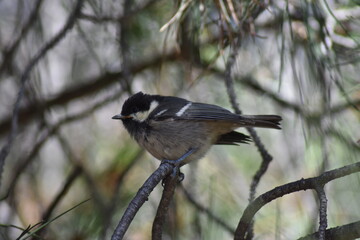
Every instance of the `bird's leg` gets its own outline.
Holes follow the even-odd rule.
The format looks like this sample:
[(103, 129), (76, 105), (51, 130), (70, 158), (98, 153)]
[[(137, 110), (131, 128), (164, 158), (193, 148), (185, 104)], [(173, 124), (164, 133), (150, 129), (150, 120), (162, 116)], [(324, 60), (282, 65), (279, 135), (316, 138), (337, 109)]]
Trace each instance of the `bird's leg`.
[(176, 160), (168, 160), (166, 159), (162, 160), (162, 163), (168, 163), (174, 166), (173, 171), (171, 175), (171, 177), (174, 177), (179, 174), (179, 182), (181, 182), (184, 178), (184, 174), (180, 172), (180, 168), (181, 164), (187, 157), (193, 153), (196, 149), (192, 148), (191, 148), (183, 155), (178, 159)]
[(171, 161), (173, 165), (178, 166), (180, 166), (183, 161), (196, 150), (193, 148), (191, 148), (187, 151), (189, 152), (187, 152), (178, 159), (174, 161)]

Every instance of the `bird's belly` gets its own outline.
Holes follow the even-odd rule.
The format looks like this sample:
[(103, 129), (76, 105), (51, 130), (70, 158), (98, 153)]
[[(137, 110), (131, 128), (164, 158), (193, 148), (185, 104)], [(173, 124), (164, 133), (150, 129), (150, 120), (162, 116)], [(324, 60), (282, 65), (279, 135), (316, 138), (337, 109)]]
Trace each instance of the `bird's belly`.
[(191, 122), (183, 121), (174, 123), (174, 121), (163, 122), (161, 122), (161, 129), (159, 129), (160, 125), (152, 124), (153, 127), (149, 130), (145, 136), (138, 139), (139, 144), (145, 148), (150, 153), (156, 158), (160, 160), (177, 160), (193, 148), (194, 152), (184, 160), (183, 164), (202, 158), (210, 148), (214, 142), (214, 138), (207, 128), (205, 124), (200, 122)]

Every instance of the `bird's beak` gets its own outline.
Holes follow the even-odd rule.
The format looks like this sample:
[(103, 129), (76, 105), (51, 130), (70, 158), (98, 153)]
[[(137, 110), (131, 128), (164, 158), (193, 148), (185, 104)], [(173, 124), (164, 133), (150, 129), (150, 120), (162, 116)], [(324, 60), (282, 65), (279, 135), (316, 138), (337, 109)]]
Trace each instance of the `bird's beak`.
[(112, 119), (120, 120), (132, 118), (132, 116), (128, 115), (126, 116), (119, 114), (114, 116), (113, 115)]

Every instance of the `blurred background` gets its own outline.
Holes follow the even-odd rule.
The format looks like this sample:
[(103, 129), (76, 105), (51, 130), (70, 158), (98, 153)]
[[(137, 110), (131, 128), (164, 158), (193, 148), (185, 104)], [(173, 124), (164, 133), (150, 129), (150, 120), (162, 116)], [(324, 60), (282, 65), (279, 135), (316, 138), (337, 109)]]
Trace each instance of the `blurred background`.
[[(256, 190), (257, 196), (277, 186), (303, 178), (317, 176), (323, 172), (359, 161), (360, 53), (360, 8), (358, 0), (292, 1), (219, 0), (199, 1), (189, 0), (175, 1), (153, 0), (84, 0), (61, 1), (55, 0), (0, 0), (0, 139), (1, 146), (0, 217), (0, 239), (25, 239), (28, 235), (20, 236), (26, 229), (31, 232), (44, 223), (48, 223), (33, 239), (109, 239), (129, 202), (143, 183), (158, 166), (160, 162), (141, 149), (129, 136), (120, 122), (111, 119), (112, 115), (118, 114), (125, 99), (139, 91), (153, 94), (172, 95), (195, 101), (216, 104), (232, 110), (224, 80), (228, 61), (234, 59), (231, 72), (239, 106), (244, 114), (277, 114), (283, 117), (282, 130), (257, 129), (258, 134), (273, 160)], [(229, 229), (234, 229), (248, 203), (250, 183), (262, 160), (257, 148), (252, 144), (237, 146), (214, 146), (204, 159), (181, 168), (185, 175), (182, 188), (177, 189), (164, 232), (164, 239), (233, 239)], [(318, 226), (318, 200), (314, 192), (306, 191), (285, 196), (267, 205), (256, 215), (254, 229), (255, 239), (296, 239), (316, 231)], [(334, 227), (360, 220), (360, 174), (354, 174), (331, 182), (325, 188), (328, 199), (328, 227)], [(127, 239), (150, 239), (152, 223), (163, 187), (157, 186), (136, 216), (127, 233)], [(225, 223), (220, 224), (196, 205), (191, 199), (209, 210)]]

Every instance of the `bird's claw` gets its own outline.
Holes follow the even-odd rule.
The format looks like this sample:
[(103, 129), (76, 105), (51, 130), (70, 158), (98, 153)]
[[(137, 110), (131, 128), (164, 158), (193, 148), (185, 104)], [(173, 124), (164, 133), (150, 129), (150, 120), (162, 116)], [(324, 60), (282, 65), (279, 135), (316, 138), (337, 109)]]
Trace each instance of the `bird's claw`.
[[(178, 176), (179, 182), (183, 181), (185, 177), (185, 176), (181, 171), (180, 173), (180, 168), (182, 164), (183, 161), (196, 150), (192, 148), (191, 149), (179, 158), (180, 159), (174, 160), (168, 160), (166, 159), (162, 160), (162, 164), (165, 163), (171, 164), (173, 166), (173, 170), (171, 174), (172, 179), (173, 178), (177, 176)], [(164, 180), (162, 183), (163, 187), (164, 185)]]
[[(172, 178), (178, 177), (178, 182), (179, 182), (183, 181), (184, 177), (184, 175), (181, 171), (180, 173), (180, 163), (182, 162), (176, 162), (179, 160), (163, 160), (162, 163), (167, 163), (172, 165), (173, 167), (172, 173), (170, 175), (171, 179)], [(166, 185), (165, 184), (165, 177), (162, 182), (162, 186)]]

